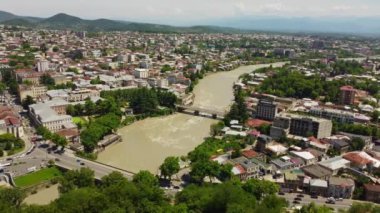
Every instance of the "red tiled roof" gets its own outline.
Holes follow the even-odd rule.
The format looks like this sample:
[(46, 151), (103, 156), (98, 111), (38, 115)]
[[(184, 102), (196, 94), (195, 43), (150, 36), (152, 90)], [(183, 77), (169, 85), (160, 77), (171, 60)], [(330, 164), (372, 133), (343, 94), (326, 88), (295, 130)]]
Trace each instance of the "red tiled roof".
[(364, 184), (364, 187), (367, 191), (378, 192), (380, 193), (380, 185), (370, 184)]
[(258, 153), (253, 150), (244, 150), (242, 153), (243, 156), (249, 159), (253, 158), (259, 155), (258, 154)]
[(347, 86), (343, 86), (339, 89), (341, 90), (346, 91), (356, 91), (352, 86), (346, 85)]
[(354, 163), (354, 164), (361, 165), (366, 165), (372, 162), (372, 161), (366, 158), (364, 158), (357, 153), (351, 152), (352, 153), (347, 153), (342, 157), (345, 158), (347, 160), (348, 160)]
[(235, 167), (239, 170), (241, 174), (245, 173), (246, 171), (243, 166), (242, 166), (239, 164), (235, 165)]
[(63, 129), (59, 131), (58, 130), (57, 134), (64, 137), (71, 137), (79, 135), (79, 131), (76, 129)]
[(258, 127), (264, 124), (271, 124), (271, 122), (263, 120), (257, 119), (249, 119), (246, 123), (247, 126), (255, 128), (256, 127)]

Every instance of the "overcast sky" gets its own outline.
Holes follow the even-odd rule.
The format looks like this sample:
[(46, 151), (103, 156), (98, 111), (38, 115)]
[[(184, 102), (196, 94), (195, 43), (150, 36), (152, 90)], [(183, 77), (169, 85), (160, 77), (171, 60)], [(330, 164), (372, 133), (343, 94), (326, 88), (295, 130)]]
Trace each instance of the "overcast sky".
[(227, 18), (243, 16), (275, 16), (298, 17), (308, 17), (345, 16), (349, 17), (356, 16), (362, 17), (371, 16), (380, 16), (380, 0), (185, 0), (79, 0), (0, 0), (0, 9), (20, 15), (26, 15), (42, 17), (48, 17), (61, 12), (67, 13), (71, 15), (92, 19), (101, 18), (162, 23), (175, 24), (179, 25), (184, 24), (195, 23), (202, 24), (202, 21), (213, 19)]

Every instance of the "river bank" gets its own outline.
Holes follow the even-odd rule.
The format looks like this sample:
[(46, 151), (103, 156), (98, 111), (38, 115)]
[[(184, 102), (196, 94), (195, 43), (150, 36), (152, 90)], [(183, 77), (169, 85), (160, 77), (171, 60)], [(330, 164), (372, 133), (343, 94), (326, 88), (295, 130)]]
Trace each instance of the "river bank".
[[(98, 161), (107, 164), (134, 172), (142, 170), (147, 170), (153, 173), (157, 173), (158, 168), (165, 158), (169, 156), (178, 156), (185, 155), (203, 142), (204, 138), (210, 136), (210, 126), (218, 121), (207, 118), (177, 113), (168, 116), (144, 119), (122, 128), (117, 131), (122, 136), (123, 142), (111, 145), (102, 152), (98, 154)], [(193, 105), (197, 107), (216, 109), (226, 111), (233, 101), (233, 84), (242, 74), (249, 73), (257, 69), (270, 66), (282, 66), (284, 62), (279, 63), (243, 66), (231, 71), (219, 72), (210, 74), (203, 78), (194, 89), (195, 96)]]

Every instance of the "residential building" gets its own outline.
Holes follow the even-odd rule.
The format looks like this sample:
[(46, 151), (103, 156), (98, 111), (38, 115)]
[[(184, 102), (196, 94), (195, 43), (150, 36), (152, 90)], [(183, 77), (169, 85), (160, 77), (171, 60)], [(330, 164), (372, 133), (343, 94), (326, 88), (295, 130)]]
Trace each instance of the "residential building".
[(24, 131), (20, 115), (12, 108), (8, 106), (0, 106), (0, 132), (3, 133), (7, 133), (12, 134), (16, 137), (23, 137), (24, 135)]
[(342, 110), (333, 109), (329, 108), (316, 107), (312, 107), (309, 112), (311, 115), (315, 116), (332, 120), (336, 121), (340, 123), (353, 123), (355, 120), (355, 115), (354, 113)]
[(305, 176), (301, 169), (300, 170), (294, 169), (296, 170), (286, 171), (284, 174), (284, 183), (281, 187), (281, 191), (297, 192), (298, 188), (302, 188), (304, 176)]
[(135, 68), (134, 73), (135, 78), (140, 78), (138, 79), (144, 78), (148, 78), (149, 76), (149, 70), (147, 69), (136, 69)]
[(237, 164), (238, 164), (242, 166), (246, 172), (245, 180), (246, 178), (246, 180), (254, 178), (257, 178), (259, 175), (260, 168), (259, 165), (256, 164), (250, 160), (244, 157), (241, 157), (230, 160), (236, 165)]
[(365, 200), (368, 201), (378, 203), (380, 203), (380, 185), (376, 184), (364, 184), (364, 192)]
[(332, 175), (337, 175), (338, 171), (342, 169), (349, 168), (350, 166), (350, 161), (347, 160), (340, 156), (336, 156), (336, 157), (331, 158), (327, 160), (319, 162), (318, 164), (323, 167), (329, 169), (332, 173)]
[(100, 92), (96, 90), (84, 89), (80, 89), (82, 90), (74, 90), (69, 92), (68, 95), (69, 93), (68, 101), (73, 102), (83, 101), (88, 98), (100, 97)]
[(48, 61), (44, 59), (42, 60), (41, 60), (37, 62), (37, 68), (38, 72), (45, 72), (49, 70), (49, 63), (50, 65), (49, 61)]
[(305, 163), (307, 165), (313, 164), (317, 162), (317, 158), (311, 153), (306, 151), (291, 151), (290, 154), (297, 157), (301, 158)]
[(27, 96), (31, 96), (32, 98), (36, 99), (46, 94), (47, 90), (47, 87), (45, 86), (33, 86), (19, 85), (19, 98), (21, 101), (25, 99)]
[(328, 187), (328, 182), (326, 180), (318, 179), (311, 179), (310, 182), (309, 191), (311, 195), (313, 195), (326, 196)]
[(313, 135), (317, 138), (323, 138), (327, 137), (331, 135), (332, 128), (332, 124), (331, 120), (324, 119), (312, 117), (306, 117), (301, 115), (293, 114), (283, 113), (278, 115), (274, 121), (273, 125), (271, 128), (271, 136), (274, 138), (280, 138), (286, 136), (287, 134), (291, 134), (297, 136), (308, 137)]
[(349, 199), (351, 198), (355, 188), (355, 183), (352, 179), (346, 178), (335, 177), (331, 177), (328, 181), (328, 189), (327, 196), (337, 198), (342, 198)]
[(355, 101), (355, 99), (356, 89), (355, 89), (351, 86), (342, 86), (340, 89), (340, 104), (347, 105), (353, 105)]
[(313, 165), (306, 166), (302, 168), (305, 174), (306, 175), (312, 178), (328, 180), (332, 175), (332, 171), (331, 171), (328, 169), (317, 164), (313, 164)]
[(265, 99), (260, 99), (257, 105), (256, 110), (256, 118), (262, 119), (270, 121), (273, 121), (277, 114), (278, 108), (277, 110), (277, 105), (273, 100)]

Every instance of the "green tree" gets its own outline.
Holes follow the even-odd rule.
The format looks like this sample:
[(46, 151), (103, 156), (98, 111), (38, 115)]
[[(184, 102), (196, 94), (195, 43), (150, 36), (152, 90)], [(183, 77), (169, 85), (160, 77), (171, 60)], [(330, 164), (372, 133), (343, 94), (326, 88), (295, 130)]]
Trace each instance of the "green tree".
[(58, 52), (59, 51), (59, 47), (58, 46), (54, 46), (52, 50), (54, 51), (52, 52)]
[(352, 150), (357, 151), (363, 150), (363, 149), (365, 145), (365, 143), (363, 139), (356, 137), (352, 139), (350, 145)]
[(166, 178), (171, 179), (171, 177), (175, 174), (179, 172), (180, 168), (179, 162), (179, 158), (177, 157), (167, 157), (164, 161), (162, 165), (160, 167), (161, 175), (165, 177)]
[(88, 187), (92, 187), (95, 185), (94, 178), (94, 172), (91, 170), (87, 168), (82, 168), (79, 170), (75, 170), (66, 172), (62, 178), (61, 177), (60, 182), (59, 191), (62, 193), (66, 193), (73, 190), (80, 188)]
[(318, 206), (313, 202), (308, 205), (306, 205), (302, 206), (301, 210), (297, 211), (300, 213), (332, 213), (333, 211), (329, 208), (326, 206)]
[(372, 114), (371, 118), (372, 116), (372, 121), (376, 123), (380, 122), (379, 121), (380, 113), (378, 110), (375, 110)]
[(278, 192), (279, 190), (279, 186), (276, 184), (272, 182), (264, 180), (253, 179), (249, 179), (244, 185), (243, 183), (243, 189), (254, 196), (258, 199), (260, 200), (263, 196), (270, 195), (272, 195)]
[(54, 86), (55, 84), (55, 80), (48, 74), (43, 74), (40, 78), (40, 83), (47, 86)]
[(24, 109), (28, 109), (29, 105), (35, 104), (36, 103), (32, 97), (28, 95), (27, 95), (25, 99), (21, 101), (23, 102), (21, 103)]
[[(4, 207), (8, 207), (8, 208), (12, 207), (16, 207), (19, 208), (26, 196), (24, 192), (21, 189), (17, 188), (1, 188), (0, 191), (0, 206)], [(6, 210), (8, 209), (4, 209), (2, 210)]]
[(139, 172), (133, 176), (133, 182), (137, 184), (145, 185), (151, 187), (158, 187), (159, 185), (158, 179), (152, 174), (148, 171), (144, 171), (144, 170)]
[(105, 187), (109, 187), (114, 185), (118, 185), (126, 181), (126, 179), (123, 175), (122, 173), (118, 172), (113, 172), (101, 178), (102, 186)]
[(191, 169), (190, 176), (193, 182), (198, 183), (203, 183), (205, 177), (209, 177), (210, 182), (212, 182), (212, 178), (217, 177), (219, 177), (218, 176), (220, 172), (220, 168), (218, 163), (214, 161), (206, 160), (199, 160), (197, 161), (192, 163), (191, 165)]

